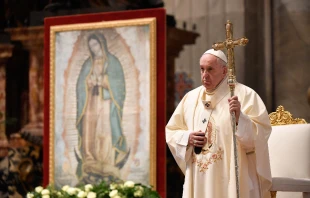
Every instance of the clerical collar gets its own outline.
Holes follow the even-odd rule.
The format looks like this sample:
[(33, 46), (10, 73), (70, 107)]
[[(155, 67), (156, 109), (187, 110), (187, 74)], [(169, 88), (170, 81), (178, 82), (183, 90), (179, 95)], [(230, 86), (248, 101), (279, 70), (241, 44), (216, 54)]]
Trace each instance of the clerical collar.
[(215, 108), (215, 107), (218, 103), (220, 101), (228, 94), (229, 94), (229, 87), (227, 86), (228, 85), (222, 82), (226, 81), (227, 83), (227, 76), (225, 76), (225, 77), (219, 84), (211, 93), (209, 92), (204, 88), (201, 93), (202, 93), (201, 100), (202, 103), (206, 109), (211, 109)]
[(209, 91), (206, 89), (205, 88), (205, 93), (208, 95), (213, 95), (218, 87), (220, 87), (220, 86), (225, 80), (227, 76), (225, 76), (222, 80), (213, 90)]

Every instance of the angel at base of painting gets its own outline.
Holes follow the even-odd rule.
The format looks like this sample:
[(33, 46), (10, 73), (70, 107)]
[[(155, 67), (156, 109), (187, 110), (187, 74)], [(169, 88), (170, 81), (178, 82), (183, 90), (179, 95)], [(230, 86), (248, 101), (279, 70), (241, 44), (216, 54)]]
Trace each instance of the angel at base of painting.
[(77, 128), (79, 132), (79, 154), (75, 152), (78, 161), (78, 165), (76, 173), (81, 183), (94, 183), (103, 179), (108, 180), (113, 180), (120, 179), (120, 170), (127, 161), (130, 151), (127, 146), (127, 142), (122, 130), (122, 118), (123, 106), (126, 94), (124, 74), (119, 60), (108, 51), (106, 41), (102, 34), (93, 34), (88, 37), (88, 47), (90, 52), (90, 56), (84, 63), (79, 75), (76, 89), (77, 99)]

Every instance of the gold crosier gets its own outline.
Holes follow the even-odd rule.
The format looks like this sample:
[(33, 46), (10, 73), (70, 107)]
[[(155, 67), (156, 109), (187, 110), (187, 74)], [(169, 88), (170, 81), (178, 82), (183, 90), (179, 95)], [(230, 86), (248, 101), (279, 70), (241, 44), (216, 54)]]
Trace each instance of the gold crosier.
[[(233, 24), (228, 20), (225, 26), (226, 30), (226, 40), (223, 42), (219, 42), (212, 45), (213, 49), (216, 50), (220, 50), (226, 48), (227, 52), (228, 61), (227, 65), (228, 69), (228, 84), (230, 89), (231, 97), (233, 97), (235, 88), (236, 78), (235, 66), (234, 57), (234, 47), (239, 45), (244, 46), (248, 43), (248, 39), (245, 37), (235, 40), (233, 40)], [(231, 115), (232, 126), (233, 132), (234, 154), (235, 170), (236, 184), (236, 188), (237, 198), (239, 198), (240, 197), (239, 180), (238, 158), (236, 140), (235, 134), (236, 132), (236, 121), (235, 112), (232, 112)]]

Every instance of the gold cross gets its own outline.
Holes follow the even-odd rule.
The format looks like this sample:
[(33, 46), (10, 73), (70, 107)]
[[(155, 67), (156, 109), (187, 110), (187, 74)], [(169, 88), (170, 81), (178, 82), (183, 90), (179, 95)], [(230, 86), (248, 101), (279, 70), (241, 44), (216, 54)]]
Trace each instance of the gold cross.
[[(212, 46), (214, 50), (218, 50), (226, 48), (227, 49), (228, 63), (227, 62), (229, 76), (228, 77), (228, 84), (230, 88), (230, 91), (231, 97), (234, 96), (235, 85), (236, 81), (235, 67), (234, 58), (234, 47), (240, 45), (244, 46), (248, 43), (248, 39), (244, 37), (240, 39), (234, 40), (233, 39), (233, 27), (232, 23), (228, 20), (225, 26), (226, 28), (226, 40), (223, 42), (219, 42), (212, 45)], [(240, 196), (239, 181), (239, 171), (237, 147), (236, 136), (235, 137), (236, 129), (236, 119), (235, 114), (233, 111), (231, 114), (232, 127), (233, 131), (234, 152), (235, 168), (236, 184), (236, 188), (237, 198), (241, 197)]]
[(212, 45), (212, 48), (215, 50), (220, 50), (226, 48), (227, 52), (228, 64), (227, 62), (229, 76), (228, 79), (228, 83), (231, 89), (234, 89), (235, 84), (236, 80), (235, 66), (234, 57), (234, 47), (239, 45), (244, 46), (248, 43), (249, 40), (245, 37), (235, 40), (233, 40), (233, 24), (228, 20), (225, 26), (226, 30), (226, 40), (223, 42), (219, 42)]

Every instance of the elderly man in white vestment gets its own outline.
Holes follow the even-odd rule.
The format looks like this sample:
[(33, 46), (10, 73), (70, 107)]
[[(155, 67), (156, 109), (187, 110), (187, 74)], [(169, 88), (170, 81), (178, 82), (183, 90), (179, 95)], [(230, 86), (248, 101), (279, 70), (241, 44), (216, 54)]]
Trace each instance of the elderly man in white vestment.
[(236, 136), (239, 168), (240, 198), (262, 198), (270, 197), (269, 189), (271, 186), (271, 176), (269, 160), (269, 155), (267, 142), (271, 131), (271, 127), (267, 111), (265, 106), (258, 94), (250, 88), (240, 83), (236, 83), (235, 92), (235, 96), (231, 97), (229, 87), (227, 84), (227, 59), (224, 53), (220, 50), (216, 51), (212, 49), (205, 52), (200, 59), (200, 66), (202, 86), (192, 90), (185, 95), (175, 110), (166, 127), (166, 141), (177, 163), (185, 175), (185, 181), (183, 187), (183, 198), (236, 198), (236, 185), (233, 142), (233, 132), (231, 124), (231, 116), (230, 112), (235, 112), (237, 129)]

